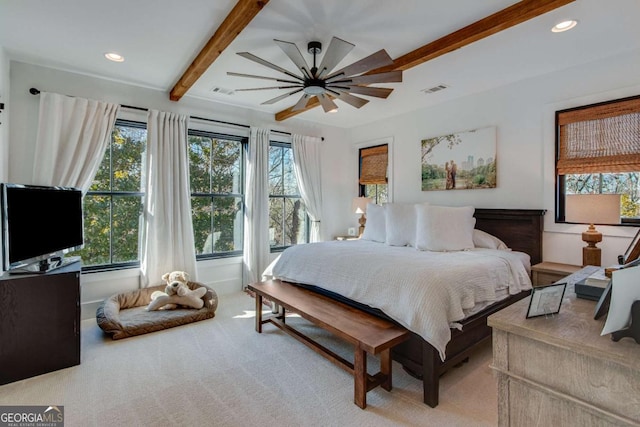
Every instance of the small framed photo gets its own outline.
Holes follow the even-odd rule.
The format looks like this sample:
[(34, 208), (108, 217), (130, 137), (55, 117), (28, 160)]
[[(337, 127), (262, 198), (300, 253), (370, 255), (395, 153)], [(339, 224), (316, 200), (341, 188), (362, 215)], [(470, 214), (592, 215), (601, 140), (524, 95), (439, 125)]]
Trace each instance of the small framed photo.
[(527, 313), (526, 318), (557, 314), (559, 312), (566, 288), (566, 283), (559, 283), (541, 287), (534, 287), (532, 291), (529, 307)]

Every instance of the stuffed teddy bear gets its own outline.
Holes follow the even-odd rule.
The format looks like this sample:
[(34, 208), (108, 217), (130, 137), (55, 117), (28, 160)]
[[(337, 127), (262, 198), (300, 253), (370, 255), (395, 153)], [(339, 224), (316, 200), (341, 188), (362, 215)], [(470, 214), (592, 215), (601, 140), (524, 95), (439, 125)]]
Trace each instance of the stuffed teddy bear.
[(187, 284), (188, 278), (188, 273), (177, 271), (164, 274), (162, 279), (168, 282), (164, 292), (158, 291), (153, 292), (151, 296), (151, 302), (147, 307), (147, 311), (174, 309), (179, 305), (199, 309), (204, 306), (204, 302), (203, 298), (207, 291), (206, 287), (200, 287), (191, 291)]
[(189, 278), (189, 274), (183, 271), (172, 271), (174, 272), (166, 273), (162, 276), (162, 280), (166, 282), (165, 293), (168, 295), (176, 295), (178, 287), (181, 284), (186, 285)]

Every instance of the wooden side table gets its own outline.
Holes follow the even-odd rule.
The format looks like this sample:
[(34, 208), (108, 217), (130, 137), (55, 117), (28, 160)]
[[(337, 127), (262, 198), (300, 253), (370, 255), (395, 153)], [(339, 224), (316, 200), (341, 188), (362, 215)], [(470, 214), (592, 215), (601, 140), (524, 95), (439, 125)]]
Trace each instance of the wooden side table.
[(549, 285), (563, 279), (565, 277), (582, 269), (582, 267), (574, 265), (549, 262), (542, 262), (531, 267), (532, 273), (532, 280), (533, 286), (544, 286)]

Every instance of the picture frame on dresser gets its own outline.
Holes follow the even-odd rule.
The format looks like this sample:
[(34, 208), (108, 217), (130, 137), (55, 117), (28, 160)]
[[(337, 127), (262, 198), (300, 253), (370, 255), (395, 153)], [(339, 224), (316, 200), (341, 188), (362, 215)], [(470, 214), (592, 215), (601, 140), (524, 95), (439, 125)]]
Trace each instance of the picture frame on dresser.
[(612, 281), (609, 282), (602, 294), (596, 306), (594, 314), (594, 320), (597, 320), (607, 313), (608, 311), (611, 298)]
[(640, 227), (637, 232), (632, 241), (625, 252), (621, 257), (619, 264), (627, 264), (639, 258), (640, 256)]
[(542, 316), (553, 315), (559, 313), (566, 288), (566, 282), (539, 287), (533, 287), (526, 316), (526, 318), (530, 318)]

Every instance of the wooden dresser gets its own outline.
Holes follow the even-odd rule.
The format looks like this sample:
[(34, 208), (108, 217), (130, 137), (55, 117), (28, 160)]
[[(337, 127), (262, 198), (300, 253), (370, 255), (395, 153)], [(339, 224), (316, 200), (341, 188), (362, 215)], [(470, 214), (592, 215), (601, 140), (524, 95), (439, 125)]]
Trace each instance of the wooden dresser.
[(605, 319), (593, 320), (596, 302), (577, 298), (571, 284), (567, 289), (560, 313), (551, 317), (525, 318), (530, 297), (526, 298), (488, 317), (488, 325), (493, 328), (493, 366), (498, 380), (498, 409), (500, 426), (615, 426), (640, 425), (640, 345), (630, 338), (625, 338), (618, 342), (611, 341), (610, 335), (600, 336)]
[(81, 263), (78, 262), (44, 274), (12, 275), (6, 273), (0, 276), (0, 385), (80, 364), (80, 275)]

